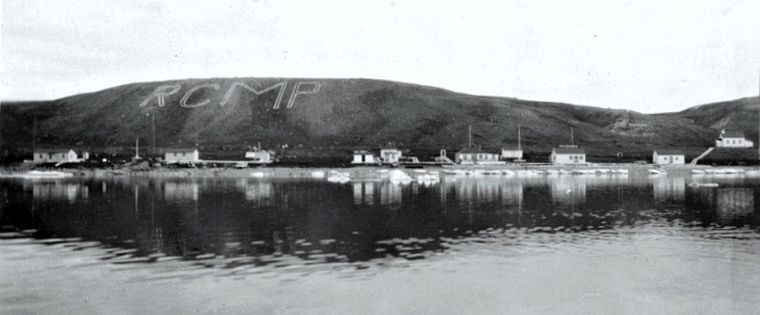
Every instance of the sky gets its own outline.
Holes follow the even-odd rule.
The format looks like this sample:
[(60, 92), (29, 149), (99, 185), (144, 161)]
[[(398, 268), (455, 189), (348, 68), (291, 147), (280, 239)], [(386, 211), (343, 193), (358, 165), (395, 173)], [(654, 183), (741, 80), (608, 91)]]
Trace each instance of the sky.
[(331, 1), (267, 1), (212, 0), (208, 1), (109, 1), (95, 0), (75, 1), (3, 0), (0, 37), (0, 100), (38, 100), (53, 99), (134, 82), (207, 77), (289, 77), (385, 79), (436, 86), (459, 92), (632, 110), (648, 113), (676, 111), (700, 104), (758, 95), (760, 88), (760, 1), (667, 0), (649, 1), (598, 0), (592, 1), (497, 0), (493, 1)]

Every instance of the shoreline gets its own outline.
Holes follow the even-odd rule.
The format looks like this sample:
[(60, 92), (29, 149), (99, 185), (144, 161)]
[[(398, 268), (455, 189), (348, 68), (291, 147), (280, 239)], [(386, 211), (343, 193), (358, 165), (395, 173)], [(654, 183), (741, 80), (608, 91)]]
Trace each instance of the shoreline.
[[(650, 169), (672, 170), (678, 172), (685, 172), (695, 169), (721, 169), (758, 170), (758, 166), (720, 166), (698, 165), (666, 165), (619, 163), (572, 165), (530, 164), (486, 165), (454, 165), (445, 167), (435, 166), (420, 168), (411, 168), (380, 166), (320, 167), (265, 167), (237, 169), (233, 168), (148, 168), (132, 169), (128, 168), (114, 169), (97, 168), (75, 169), (68, 168), (50, 169), (55, 171), (73, 174), (72, 177), (89, 178), (120, 177), (179, 178), (195, 177), (200, 178), (304, 178), (322, 178), (328, 176), (330, 172), (348, 173), (353, 176), (361, 177), (380, 171), (400, 170), (407, 174), (455, 171), (491, 171), (498, 170), (521, 171), (533, 171), (562, 170), (566, 171), (602, 169), (611, 170), (624, 169), (629, 171), (645, 173)], [(25, 174), (32, 169), (11, 169), (5, 168), (0, 170), (0, 178), (12, 178)]]

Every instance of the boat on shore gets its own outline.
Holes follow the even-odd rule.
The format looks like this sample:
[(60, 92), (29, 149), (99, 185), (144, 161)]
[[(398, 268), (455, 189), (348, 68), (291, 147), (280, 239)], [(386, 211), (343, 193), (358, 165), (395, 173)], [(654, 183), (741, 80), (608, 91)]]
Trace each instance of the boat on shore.
[(56, 171), (38, 171), (34, 170), (26, 173), (5, 175), (2, 177), (11, 177), (27, 179), (56, 179), (72, 177), (74, 175), (71, 173)]
[(597, 172), (595, 170), (591, 169), (576, 169), (572, 171), (573, 176), (574, 175), (593, 175)]
[(693, 182), (688, 184), (689, 187), (696, 188), (704, 187), (709, 188), (719, 187), (719, 184), (717, 183), (699, 183)]
[(667, 174), (667, 172), (663, 170), (653, 169), (648, 169), (648, 173), (651, 175), (663, 175)]
[(345, 172), (331, 171), (327, 177), (327, 181), (333, 183), (347, 183), (351, 180), (349, 172)]

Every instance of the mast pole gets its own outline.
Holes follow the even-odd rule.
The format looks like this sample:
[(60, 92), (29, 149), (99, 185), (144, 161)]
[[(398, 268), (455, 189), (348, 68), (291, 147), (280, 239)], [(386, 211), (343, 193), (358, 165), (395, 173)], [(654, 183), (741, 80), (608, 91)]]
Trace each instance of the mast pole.
[(521, 150), (521, 128), (518, 124), (518, 150)]
[(472, 146), (472, 128), (471, 123), (468, 128), (468, 147), (471, 148)]
[(34, 114), (33, 119), (32, 138), (32, 147), (33, 153), (36, 148), (36, 136), (37, 122), (37, 118), (36, 114)]
[(570, 136), (571, 140), (571, 144), (574, 144), (574, 134), (573, 127), (571, 127), (571, 132)]
[(156, 146), (155, 129), (155, 112), (153, 113), (151, 113), (152, 123), (152, 154), (155, 154), (156, 150)]

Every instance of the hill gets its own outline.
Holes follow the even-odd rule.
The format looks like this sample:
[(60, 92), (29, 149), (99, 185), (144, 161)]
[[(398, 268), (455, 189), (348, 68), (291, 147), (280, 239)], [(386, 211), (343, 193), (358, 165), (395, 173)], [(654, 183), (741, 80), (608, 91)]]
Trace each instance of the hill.
[(283, 148), (282, 153), (300, 158), (323, 156), (346, 156), (348, 149), (371, 148), (391, 143), (410, 150), (422, 158), (441, 149), (457, 150), (467, 142), (467, 126), (472, 125), (474, 143), (490, 150), (517, 143), (517, 126), (522, 126), (522, 143), (526, 150), (536, 155), (546, 154), (554, 145), (570, 143), (570, 131), (572, 126), (575, 141), (601, 160), (612, 159), (619, 152), (632, 159), (647, 158), (654, 148), (681, 148), (694, 155), (711, 144), (720, 128), (736, 126), (747, 134), (757, 134), (757, 99), (746, 99), (696, 107), (681, 112), (649, 115), (630, 111), (498, 97), (468, 95), (432, 87), (397, 82), (365, 79), (224, 78), (135, 83), (46, 102), (12, 103), (4, 101), (0, 114), (0, 135), (5, 156), (23, 154), (30, 151), (33, 135), (38, 146), (74, 146), (93, 151), (128, 152), (138, 136), (143, 144), (152, 145), (154, 121), (156, 147), (199, 147), (205, 156), (241, 155), (241, 148), (261, 142), (267, 148)]
[(699, 126), (710, 130), (719, 131), (722, 129), (742, 131), (751, 140), (756, 140), (758, 133), (758, 114), (760, 98), (755, 97), (741, 99), (696, 106), (677, 113), (667, 114), (663, 114), (663, 116), (676, 117), (689, 120)]

